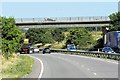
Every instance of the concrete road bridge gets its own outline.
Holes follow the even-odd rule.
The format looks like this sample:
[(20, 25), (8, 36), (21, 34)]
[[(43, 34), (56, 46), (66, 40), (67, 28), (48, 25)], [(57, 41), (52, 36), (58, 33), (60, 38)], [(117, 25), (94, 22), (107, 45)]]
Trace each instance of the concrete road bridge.
[(94, 16), (92, 17), (58, 17), (44, 18), (17, 18), (15, 19), (16, 23), (16, 25), (22, 28), (46, 28), (61, 27), (100, 27), (109, 26), (110, 21), (109, 17), (105, 16)]

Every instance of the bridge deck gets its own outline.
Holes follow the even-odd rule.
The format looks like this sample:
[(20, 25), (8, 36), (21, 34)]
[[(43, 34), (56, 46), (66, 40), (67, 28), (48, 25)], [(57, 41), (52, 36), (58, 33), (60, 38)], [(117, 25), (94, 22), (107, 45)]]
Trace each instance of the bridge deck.
[(105, 16), (95, 16), (91, 17), (64, 17), (50, 18), (17, 18), (15, 19), (16, 23), (15, 24), (19, 27), (24, 28), (28, 27), (26, 28), (44, 28), (59, 27), (98, 27), (109, 26), (110, 21), (109, 17)]

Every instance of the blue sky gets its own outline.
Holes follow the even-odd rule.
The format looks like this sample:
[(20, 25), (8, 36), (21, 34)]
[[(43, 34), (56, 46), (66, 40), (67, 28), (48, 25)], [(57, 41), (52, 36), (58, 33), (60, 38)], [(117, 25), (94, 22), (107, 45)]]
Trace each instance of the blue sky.
[(2, 5), (2, 12), (0, 12), (0, 15), (10, 17), (8, 16), (12, 16), (16, 18), (32, 18), (49, 17), (70, 17), (87, 16), (109, 16), (111, 13), (119, 11), (118, 10), (118, 3), (116, 2), (3, 2)]

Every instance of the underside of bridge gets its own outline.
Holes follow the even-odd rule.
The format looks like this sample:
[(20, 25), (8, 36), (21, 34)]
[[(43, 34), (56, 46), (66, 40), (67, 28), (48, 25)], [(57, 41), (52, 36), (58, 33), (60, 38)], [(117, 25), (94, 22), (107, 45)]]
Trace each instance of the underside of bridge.
[(109, 26), (109, 24), (77, 24), (69, 25), (65, 24), (67, 25), (23, 25), (18, 27), (23, 28), (61, 28), (74, 27), (102, 27)]
[(74, 22), (68, 21), (64, 22), (66, 21), (62, 22), (58, 22), (49, 21), (45, 22), (20, 22), (16, 23), (17, 26), (23, 28), (52, 28), (57, 27), (57, 28), (61, 27), (59, 28), (68, 27), (98, 27), (109, 26), (109, 22), (111, 21), (78, 21)]

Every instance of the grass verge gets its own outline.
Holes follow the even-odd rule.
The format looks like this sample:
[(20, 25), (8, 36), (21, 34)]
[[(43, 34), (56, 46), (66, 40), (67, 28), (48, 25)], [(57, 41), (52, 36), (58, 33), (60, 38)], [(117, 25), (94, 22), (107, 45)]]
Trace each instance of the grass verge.
[(16, 59), (16, 57), (11, 60), (7, 61), (3, 61), (7, 63), (2, 63), (3, 65), (2, 64), (2, 69), (1, 74), (2, 72), (2, 78), (19, 78), (27, 74), (31, 73), (32, 69), (32, 64), (33, 66), (34, 61), (30, 56), (24, 55), (20, 55), (19, 57), (18, 55)]

